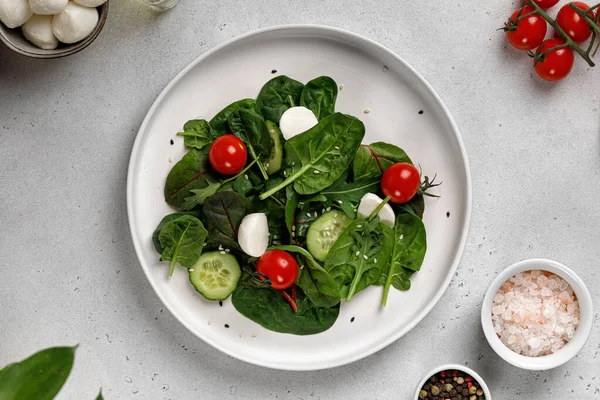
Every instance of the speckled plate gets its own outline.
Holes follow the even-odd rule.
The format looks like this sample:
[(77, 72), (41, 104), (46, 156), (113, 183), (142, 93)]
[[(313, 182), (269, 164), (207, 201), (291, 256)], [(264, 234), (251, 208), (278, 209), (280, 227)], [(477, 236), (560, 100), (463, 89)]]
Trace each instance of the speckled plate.
[[(200, 338), (229, 355), (251, 363), (272, 368), (294, 370), (313, 370), (339, 366), (365, 357), (385, 347), (408, 332), (434, 307), (446, 289), (458, 265), (466, 241), (471, 211), (471, 182), (466, 155), (459, 132), (448, 111), (431, 87), (417, 72), (391, 51), (368, 39), (339, 29), (305, 25), (267, 28), (235, 38), (202, 55), (176, 76), (155, 101), (142, 124), (133, 148), (129, 167), (127, 188), (129, 221), (134, 245), (144, 272), (160, 299), (181, 323)], [(161, 262), (151, 243), (152, 232), (163, 216), (174, 211), (164, 202), (163, 189), (167, 173), (185, 152), (181, 138), (174, 135), (191, 118), (210, 118), (227, 104), (246, 97), (255, 97), (264, 83), (273, 77), (273, 70), (304, 82), (320, 75), (328, 75), (344, 86), (338, 97), (337, 110), (359, 117), (367, 127), (366, 142), (385, 141), (400, 145), (429, 176), (436, 173), (443, 184), (439, 189), (440, 199), (427, 199), (424, 220), (428, 236), (428, 249), (422, 269), (412, 280), (412, 289), (407, 292), (391, 291), (387, 308), (379, 307), (382, 291), (381, 287), (372, 287), (362, 292), (349, 303), (343, 303), (337, 323), (325, 333), (309, 336), (296, 336), (268, 331), (239, 314), (227, 299), (221, 308), (218, 303), (206, 301), (189, 285), (186, 271), (178, 267), (170, 280), (167, 275), (168, 266)]]

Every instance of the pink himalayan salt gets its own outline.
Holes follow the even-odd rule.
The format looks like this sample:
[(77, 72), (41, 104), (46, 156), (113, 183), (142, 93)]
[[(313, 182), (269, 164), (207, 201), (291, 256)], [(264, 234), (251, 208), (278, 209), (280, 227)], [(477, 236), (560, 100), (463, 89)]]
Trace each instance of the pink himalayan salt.
[(517, 353), (532, 357), (552, 354), (560, 349), (572, 338), (579, 323), (579, 305), (573, 290), (566, 281), (555, 274), (546, 271), (532, 270), (517, 274), (503, 284), (494, 298), (492, 308), (492, 319), (494, 330), (504, 344)]

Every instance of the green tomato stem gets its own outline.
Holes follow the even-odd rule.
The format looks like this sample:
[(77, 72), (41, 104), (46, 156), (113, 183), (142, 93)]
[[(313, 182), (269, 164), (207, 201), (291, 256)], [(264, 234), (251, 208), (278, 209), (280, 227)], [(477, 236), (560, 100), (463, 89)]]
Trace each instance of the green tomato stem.
[[(588, 15), (591, 9), (589, 9), (585, 11), (579, 8), (572, 3), (568, 4), (577, 14), (588, 22), (593, 32), (600, 33), (600, 28), (596, 23), (596, 21)], [(597, 7), (598, 5), (594, 6)]]

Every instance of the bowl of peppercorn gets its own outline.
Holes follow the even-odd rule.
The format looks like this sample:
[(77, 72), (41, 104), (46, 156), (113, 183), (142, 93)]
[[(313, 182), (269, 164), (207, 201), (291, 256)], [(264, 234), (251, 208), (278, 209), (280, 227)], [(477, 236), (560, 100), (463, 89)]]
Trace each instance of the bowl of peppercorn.
[(440, 400), (444, 399), (467, 400), (491, 400), (491, 395), (489, 389), (481, 377), (474, 371), (462, 365), (448, 364), (436, 368), (428, 373), (418, 386), (414, 400)]

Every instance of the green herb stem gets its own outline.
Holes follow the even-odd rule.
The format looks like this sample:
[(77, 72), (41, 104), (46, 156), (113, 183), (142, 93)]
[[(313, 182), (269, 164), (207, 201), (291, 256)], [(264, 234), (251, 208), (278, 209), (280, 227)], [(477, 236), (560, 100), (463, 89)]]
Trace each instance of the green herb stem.
[(259, 197), (260, 200), (264, 200), (268, 198), (279, 191), (295, 181), (303, 175), (308, 169), (312, 167), (312, 164), (307, 164), (307, 165), (302, 167), (302, 168), (282, 182), (269, 190), (261, 194)]
[(392, 196), (390, 195), (389, 195), (377, 206), (369, 216), (367, 220), (370, 221), (377, 216), (378, 216), (378, 214), (385, 205), (391, 200)]

